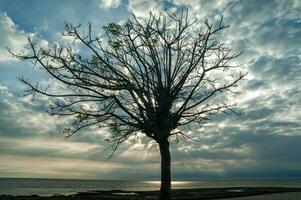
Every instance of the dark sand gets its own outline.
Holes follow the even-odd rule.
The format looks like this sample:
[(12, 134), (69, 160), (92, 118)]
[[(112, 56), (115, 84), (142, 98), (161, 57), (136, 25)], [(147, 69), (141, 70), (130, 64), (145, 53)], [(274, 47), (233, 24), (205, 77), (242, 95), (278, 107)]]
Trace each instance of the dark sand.
[[(222, 188), (182, 189), (176, 189), (172, 191), (172, 195), (174, 200), (193, 200), (200, 199), (204, 200), (209, 199), (224, 199), (236, 197), (241, 197), (259, 195), (281, 193), (296, 192), (301, 192), (301, 188), (294, 188), (272, 187), (236, 187), (234, 188)], [(34, 195), (32, 196), (17, 196), (13, 198), (9, 198), (6, 196), (0, 195), (0, 200), (4, 199), (31, 200), (110, 200), (114, 199), (127, 200), (135, 200), (154, 199), (158, 199), (159, 193), (158, 191), (144, 191), (134, 192), (115, 190), (117, 191), (93, 191), (80, 193), (72, 195), (57, 195), (46, 197)]]
[(300, 200), (301, 198), (301, 192), (288, 192), (284, 193), (269, 194), (261, 195), (251, 196), (243, 197), (230, 198), (221, 199), (217, 199), (220, 200)]

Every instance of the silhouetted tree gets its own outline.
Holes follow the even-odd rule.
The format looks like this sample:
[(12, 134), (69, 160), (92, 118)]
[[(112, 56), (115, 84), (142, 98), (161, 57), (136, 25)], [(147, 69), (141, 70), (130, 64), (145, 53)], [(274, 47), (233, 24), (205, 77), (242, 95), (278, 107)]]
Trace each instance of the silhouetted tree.
[[(71, 126), (65, 130), (69, 137), (88, 126), (111, 127), (112, 135), (110, 139), (115, 151), (119, 144), (140, 133), (156, 141), (159, 146), (161, 157), (161, 182), (160, 199), (171, 200), (171, 171), (170, 140), (190, 139), (190, 135), (182, 130), (190, 124), (203, 125), (214, 114), (231, 110), (234, 105), (227, 102), (222, 94), (220, 99), (215, 96), (228, 92), (247, 74), (236, 71), (238, 66), (230, 62), (239, 55), (232, 52), (225, 42), (220, 41), (218, 37), (221, 31), (229, 26), (224, 25), (222, 19), (217, 23), (211, 23), (205, 19), (203, 23), (188, 20), (188, 10), (183, 10), (178, 13), (171, 13), (167, 11), (158, 15), (150, 14), (148, 19), (141, 19), (134, 16), (123, 24), (111, 23), (104, 27), (103, 35), (98, 37), (93, 32), (90, 23), (85, 33), (80, 31), (80, 27), (67, 23), (63, 35), (73, 38), (74, 44), (64, 47), (56, 45), (46, 49), (39, 47), (29, 38), (29, 47), (25, 54), (12, 54), (20, 59), (27, 60), (39, 66), (66, 87), (64, 90), (54, 91), (47, 90), (53, 86), (48, 87), (31, 83), (28, 79), (20, 78), (23, 83), (29, 87), (25, 94), (39, 94), (59, 99), (50, 107), (50, 113), (54, 115), (74, 117)], [(73, 50), (77, 44), (83, 45), (81, 53)]]

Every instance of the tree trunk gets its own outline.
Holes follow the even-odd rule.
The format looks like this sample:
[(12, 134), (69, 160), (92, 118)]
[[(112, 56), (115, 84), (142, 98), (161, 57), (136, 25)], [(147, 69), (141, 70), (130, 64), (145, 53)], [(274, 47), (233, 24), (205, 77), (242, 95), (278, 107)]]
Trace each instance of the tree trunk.
[(171, 200), (171, 159), (169, 147), (169, 143), (167, 139), (165, 139), (159, 143), (161, 158), (161, 181), (160, 196), (160, 200)]

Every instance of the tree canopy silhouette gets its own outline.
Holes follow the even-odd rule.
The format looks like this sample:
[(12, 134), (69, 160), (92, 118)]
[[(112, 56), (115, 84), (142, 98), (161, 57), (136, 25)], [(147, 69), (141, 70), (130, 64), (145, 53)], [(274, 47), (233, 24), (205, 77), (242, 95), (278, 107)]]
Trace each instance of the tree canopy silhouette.
[[(90, 23), (84, 33), (79, 25), (75, 26), (66, 22), (64, 34), (62, 35), (73, 38), (74, 42), (69, 46), (54, 45), (48, 48), (40, 48), (30, 37), (28, 49), (25, 54), (11, 53), (20, 59), (27, 60), (40, 67), (63, 85), (67, 87), (63, 90), (49, 90), (53, 85), (48, 86), (32, 83), (28, 79), (20, 78), (23, 83), (29, 87), (25, 94), (40, 94), (58, 99), (50, 108), (50, 113), (54, 115), (73, 117), (73, 121), (70, 127), (65, 130), (69, 137), (85, 127), (94, 126), (111, 128), (111, 141), (115, 151), (119, 144), (140, 133), (154, 140), (158, 143), (161, 156), (161, 186), (160, 199), (171, 200), (171, 187), (169, 138), (173, 137), (177, 140), (190, 138), (183, 128), (191, 124), (201, 126), (215, 114), (220, 112), (231, 111), (234, 104), (227, 102), (223, 95), (231, 90), (246, 74), (237, 70), (238, 66), (231, 61), (240, 55), (234, 53), (226, 42), (219, 40), (220, 32), (229, 26), (224, 25), (222, 18), (218, 23), (211, 23), (206, 19), (202, 22), (189, 20), (187, 9), (177, 13), (164, 12), (158, 15), (150, 13), (147, 19), (142, 19), (134, 16), (122, 24), (110, 23), (104, 27), (102, 35), (94, 32)], [(80, 52), (74, 50), (77, 44), (83, 45)]]

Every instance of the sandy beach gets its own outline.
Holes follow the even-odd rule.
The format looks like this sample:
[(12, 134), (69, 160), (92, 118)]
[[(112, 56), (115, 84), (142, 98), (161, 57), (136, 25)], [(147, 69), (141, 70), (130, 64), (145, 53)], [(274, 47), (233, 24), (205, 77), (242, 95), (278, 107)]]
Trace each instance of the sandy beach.
[[(189, 200), (206, 199), (210, 200), (214, 199), (253, 200), (260, 200), (262, 199), (267, 200), (271, 199), (276, 200), (293, 200), (300, 199), (301, 195), (301, 188), (268, 187), (235, 187), (231, 188), (213, 188), (191, 189), (176, 189), (172, 191), (172, 195), (174, 200)], [(135, 192), (131, 191), (113, 190), (109, 191), (96, 191), (84, 192), (71, 195), (64, 195), (42, 196), (35, 195), (27, 196), (16, 196), (13, 198), (9, 198), (7, 199), (28, 200), (94, 200), (98, 199), (107, 200), (117, 199), (124, 200), (131, 200), (154, 199), (158, 199), (159, 195), (159, 191), (139, 191)], [(0, 197), (0, 199), (4, 199), (8, 197), (5, 196)]]

